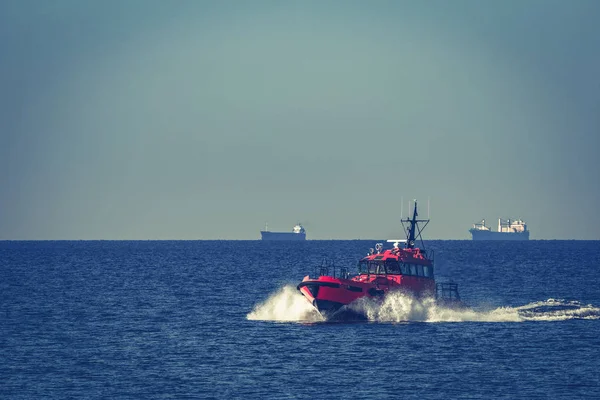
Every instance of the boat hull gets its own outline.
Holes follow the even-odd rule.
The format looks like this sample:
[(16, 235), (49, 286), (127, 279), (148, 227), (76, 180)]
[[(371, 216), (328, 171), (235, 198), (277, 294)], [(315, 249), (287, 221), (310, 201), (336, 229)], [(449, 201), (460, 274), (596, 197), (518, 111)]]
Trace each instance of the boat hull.
[(470, 232), (472, 236), (472, 240), (504, 241), (524, 241), (529, 240), (529, 231), (517, 232), (502, 232), (471, 229)]
[(365, 319), (365, 317), (353, 311), (346, 306), (361, 298), (366, 297), (374, 299), (381, 299), (390, 291), (401, 291), (417, 297), (435, 296), (435, 282), (431, 279), (420, 277), (403, 277), (399, 275), (390, 278), (381, 276), (369, 277), (369, 281), (360, 281), (352, 279), (344, 279), (324, 276), (314, 279), (307, 276), (297, 287), (304, 296), (326, 320), (353, 319)]
[(260, 231), (262, 240), (269, 241), (306, 241), (306, 233), (282, 232)]

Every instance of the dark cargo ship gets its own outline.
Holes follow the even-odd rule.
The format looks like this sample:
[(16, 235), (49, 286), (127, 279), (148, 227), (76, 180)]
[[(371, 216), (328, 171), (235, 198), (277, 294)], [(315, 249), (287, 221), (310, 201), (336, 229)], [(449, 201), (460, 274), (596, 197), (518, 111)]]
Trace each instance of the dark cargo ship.
[(293, 228), (291, 232), (274, 232), (268, 231), (268, 226), (269, 225), (265, 226), (265, 230), (260, 232), (262, 240), (275, 241), (302, 241), (306, 240), (306, 232), (304, 228), (299, 222)]

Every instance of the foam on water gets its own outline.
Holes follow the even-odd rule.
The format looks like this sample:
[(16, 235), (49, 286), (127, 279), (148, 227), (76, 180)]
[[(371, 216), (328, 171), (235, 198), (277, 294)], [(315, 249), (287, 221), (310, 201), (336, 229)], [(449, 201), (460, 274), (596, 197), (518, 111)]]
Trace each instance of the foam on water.
[(569, 301), (562, 299), (547, 299), (549, 300), (532, 303), (516, 308), (523, 320), (534, 321), (560, 321), (574, 319), (582, 319), (595, 320), (600, 319), (600, 308), (589, 304), (585, 305), (577, 301)]
[(365, 297), (348, 306), (354, 311), (365, 315), (369, 321), (386, 322), (404, 322), (408, 321), (423, 322), (464, 322), (468, 321), (485, 322), (518, 322), (522, 320), (517, 310), (509, 307), (503, 307), (488, 311), (476, 311), (470, 308), (451, 308), (437, 305), (433, 298), (418, 299), (399, 292), (387, 294), (382, 302)]
[(275, 321), (291, 321), (314, 322), (323, 321), (323, 318), (297, 289), (292, 285), (286, 285), (273, 294), (263, 302), (256, 305), (253, 310), (247, 315), (247, 319), (252, 320)]
[[(576, 319), (600, 319), (600, 308), (590, 305), (585, 305), (577, 301), (570, 301), (559, 299), (550, 299), (516, 307), (501, 307), (489, 310), (477, 310), (470, 308), (450, 308), (437, 305), (433, 299), (416, 299), (410, 296), (399, 292), (387, 294), (382, 302), (364, 297), (347, 306), (353, 311), (364, 315), (369, 321), (378, 322), (511, 322), (538, 321), (562, 321)], [(316, 322), (325, 320), (300, 293), (291, 285), (286, 285), (254, 308), (246, 317), (250, 320)]]

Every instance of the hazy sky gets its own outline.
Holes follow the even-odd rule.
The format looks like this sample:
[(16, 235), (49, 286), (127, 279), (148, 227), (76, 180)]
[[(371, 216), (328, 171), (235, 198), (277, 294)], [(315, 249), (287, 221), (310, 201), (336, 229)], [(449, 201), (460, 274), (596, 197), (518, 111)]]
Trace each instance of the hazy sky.
[(600, 239), (600, 2), (595, 0), (432, 1), (304, 1), (0, 0), (0, 239), (258, 239), (266, 221), (271, 230), (290, 230), (296, 221), (304, 222), (310, 239), (399, 237), (400, 199), (421, 199), (421, 215), (427, 215), (427, 198), (431, 197), (431, 219), (426, 235), (429, 239), (468, 239), (471, 224), (485, 217), (494, 228), (498, 217), (522, 217), (529, 225), (532, 239)]

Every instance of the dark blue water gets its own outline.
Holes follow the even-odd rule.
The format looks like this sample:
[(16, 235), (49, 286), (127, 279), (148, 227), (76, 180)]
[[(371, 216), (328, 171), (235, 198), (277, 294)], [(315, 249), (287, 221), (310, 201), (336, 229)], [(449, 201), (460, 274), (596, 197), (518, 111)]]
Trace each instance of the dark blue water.
[(167, 241), (99, 242), (69, 241), (64, 242), (0, 242), (0, 397), (8, 399), (123, 398), (371, 398), (477, 398), (536, 399), (600, 398), (600, 241), (534, 241), (513, 243), (456, 241), (429, 241), (429, 248), (435, 249), (437, 277), (451, 277), (460, 284), (461, 295), (473, 310), (453, 311), (419, 305), (406, 298), (394, 298), (371, 314), (371, 323), (321, 323), (292, 288), (324, 258), (352, 267), (375, 243), (370, 241), (308, 241), (302, 244), (252, 241)]

